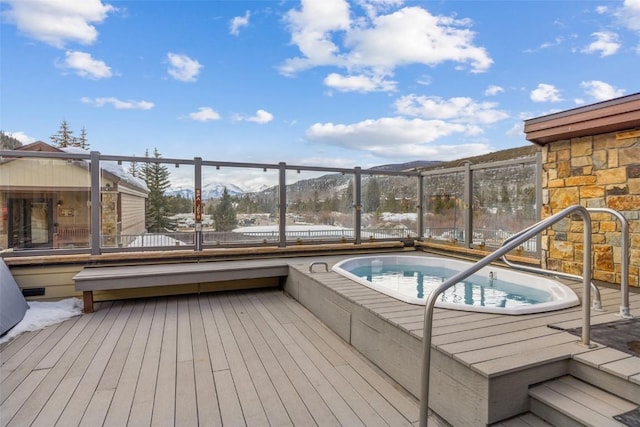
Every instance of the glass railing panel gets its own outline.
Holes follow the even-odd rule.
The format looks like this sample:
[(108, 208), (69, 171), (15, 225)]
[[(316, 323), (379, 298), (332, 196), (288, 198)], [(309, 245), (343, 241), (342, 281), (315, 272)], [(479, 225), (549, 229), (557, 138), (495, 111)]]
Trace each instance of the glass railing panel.
[[(195, 244), (193, 224), (187, 220), (194, 218), (194, 168), (192, 164), (158, 158), (138, 158), (137, 160), (125, 162), (101, 161), (102, 241), (103, 248), (117, 247), (140, 250), (164, 247), (191, 247)], [(116, 230), (114, 239), (114, 226)]]
[(0, 211), (2, 216), (0, 223), (0, 250), (41, 250), (83, 248), (90, 248), (90, 182), (89, 161), (81, 159), (21, 157), (18, 158), (5, 157), (0, 163)]
[[(481, 169), (473, 172), (473, 201), (472, 205), (473, 217), (473, 244), (479, 246), (485, 246), (491, 249), (501, 246), (505, 239), (537, 222), (539, 217), (536, 207), (536, 163), (528, 163)], [(521, 251), (536, 253), (538, 237), (534, 237), (522, 245)]]
[(418, 226), (417, 209), (418, 201), (417, 188), (418, 178), (414, 176), (398, 175), (376, 175), (363, 173), (362, 180), (362, 227), (361, 236), (362, 240), (381, 239), (418, 238)]
[(425, 193), (424, 198), (424, 237), (440, 243), (456, 243), (464, 240), (463, 196), (464, 188), (464, 172), (453, 172), (448, 174), (432, 175), (425, 178), (424, 189)]
[(279, 170), (274, 168), (236, 167), (228, 166), (202, 166), (203, 244), (208, 245), (241, 244), (249, 243), (276, 244), (279, 240), (279, 220), (278, 209), (279, 189), (278, 184)]
[(286, 194), (287, 198), (286, 217), (286, 240), (290, 242), (329, 241), (350, 241), (354, 240), (353, 197), (353, 187), (354, 177), (353, 173), (308, 171), (302, 170), (286, 170)]

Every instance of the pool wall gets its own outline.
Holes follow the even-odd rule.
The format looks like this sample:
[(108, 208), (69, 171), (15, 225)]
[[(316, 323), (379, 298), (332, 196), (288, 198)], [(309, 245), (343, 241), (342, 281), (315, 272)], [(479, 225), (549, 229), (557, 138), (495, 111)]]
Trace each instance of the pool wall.
[[(391, 319), (387, 317), (393, 311), (406, 309), (408, 305), (385, 294), (379, 294), (332, 271), (310, 273), (306, 264), (291, 265), (284, 289), (287, 293), (315, 315), (322, 322), (312, 327), (321, 336), (328, 327), (416, 397), (419, 398), (420, 380), (419, 370), (422, 353), (422, 320), (416, 320), (415, 327), (409, 330), (399, 324), (397, 317)], [(555, 358), (545, 364), (532, 364), (520, 369), (507, 369), (489, 376), (473, 366), (452, 357), (450, 353), (441, 350), (434, 345), (431, 352), (430, 408), (443, 417), (452, 425), (477, 426), (492, 424), (529, 411), (528, 385), (565, 375), (569, 366), (568, 358)], [(411, 311), (417, 319), (423, 319), (424, 306), (417, 306)], [(452, 321), (465, 314), (452, 311)], [(493, 316), (485, 313), (466, 313), (471, 316)]]
[[(492, 266), (486, 266), (473, 275), (488, 282), (492, 277), (524, 287), (550, 294), (552, 297), (551, 301), (528, 305), (509, 306), (505, 307), (469, 305), (438, 301), (435, 307), (461, 310), (502, 314), (517, 315), (546, 312), (575, 306), (580, 303), (578, 296), (567, 286), (557, 281), (547, 278), (528, 274), (510, 269), (505, 269)], [(380, 287), (365, 278), (353, 274), (349, 271), (359, 267), (373, 265), (380, 268), (385, 266), (404, 265), (418, 265), (430, 268), (446, 268), (458, 272), (466, 270), (474, 264), (470, 262), (441, 257), (437, 257), (402, 255), (380, 255), (376, 256), (355, 257), (343, 260), (333, 265), (332, 270), (345, 277), (377, 291), (411, 304), (425, 305), (426, 299), (406, 295), (393, 289)]]

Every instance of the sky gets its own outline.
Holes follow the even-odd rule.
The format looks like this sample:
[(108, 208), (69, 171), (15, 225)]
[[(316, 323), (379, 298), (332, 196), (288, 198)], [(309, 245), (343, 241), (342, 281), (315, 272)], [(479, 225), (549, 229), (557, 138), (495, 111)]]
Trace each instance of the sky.
[(0, 0), (0, 129), (26, 144), (38, 140), (49, 142), (64, 119), (77, 136), (84, 127), (91, 149), (108, 155), (141, 156), (156, 149), (164, 158), (201, 158), (213, 161), (306, 165), (351, 168), (423, 160), (451, 160), (530, 144), (523, 133), (523, 120), (640, 92), (640, 0), (608, 1), (483, 1), (321, 0), (285, 1), (150, 0), (126, 1), (78, 0)]

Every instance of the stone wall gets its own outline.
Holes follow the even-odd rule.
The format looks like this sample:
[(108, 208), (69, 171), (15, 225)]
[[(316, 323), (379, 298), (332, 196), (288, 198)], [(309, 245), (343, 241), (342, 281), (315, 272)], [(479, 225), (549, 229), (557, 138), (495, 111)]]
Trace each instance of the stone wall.
[[(579, 204), (585, 207), (611, 208), (621, 212), (629, 222), (630, 261), (629, 268), (629, 286), (639, 286), (640, 252), (640, 137), (637, 132), (618, 132), (558, 141), (542, 146), (542, 160), (543, 218), (556, 213), (569, 206)], [(583, 221), (579, 218), (569, 218), (558, 223), (542, 237), (542, 257), (543, 267), (551, 270), (582, 275), (583, 239)], [(619, 222), (610, 214), (593, 213), (592, 217), (593, 279), (619, 284), (621, 277), (621, 228)]]

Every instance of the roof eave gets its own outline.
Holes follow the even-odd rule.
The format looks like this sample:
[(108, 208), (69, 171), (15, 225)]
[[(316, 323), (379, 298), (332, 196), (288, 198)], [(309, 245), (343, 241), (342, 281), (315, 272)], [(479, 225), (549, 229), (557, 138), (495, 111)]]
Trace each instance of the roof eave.
[(635, 129), (640, 129), (640, 93), (635, 94), (574, 109), (526, 120), (524, 128), (526, 139), (539, 145), (544, 145), (556, 141), (585, 136)]

